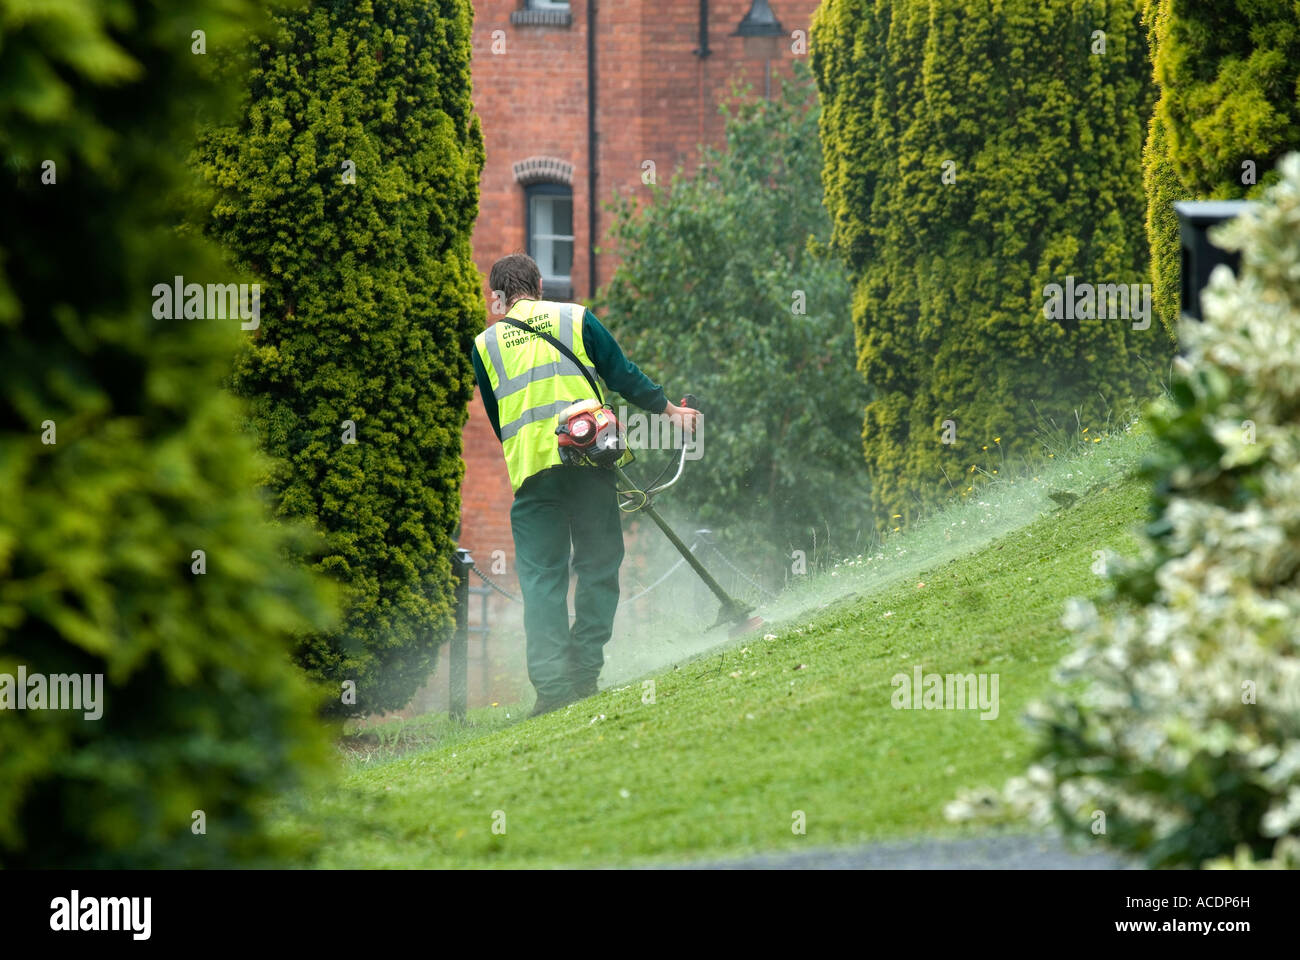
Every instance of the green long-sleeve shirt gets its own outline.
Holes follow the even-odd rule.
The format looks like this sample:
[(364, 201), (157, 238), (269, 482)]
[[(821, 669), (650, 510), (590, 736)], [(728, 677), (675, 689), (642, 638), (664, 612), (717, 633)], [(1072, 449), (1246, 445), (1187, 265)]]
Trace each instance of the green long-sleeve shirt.
[[(617, 392), (639, 407), (651, 413), (662, 413), (668, 404), (662, 387), (645, 375), (636, 364), (627, 359), (614, 337), (599, 321), (590, 310), (585, 310), (582, 325), (583, 345), (599, 376), (610, 390)], [(474, 373), (491, 426), (500, 440), (500, 430), (498, 406), (489, 379), (478, 352), (474, 350), (472, 354)]]

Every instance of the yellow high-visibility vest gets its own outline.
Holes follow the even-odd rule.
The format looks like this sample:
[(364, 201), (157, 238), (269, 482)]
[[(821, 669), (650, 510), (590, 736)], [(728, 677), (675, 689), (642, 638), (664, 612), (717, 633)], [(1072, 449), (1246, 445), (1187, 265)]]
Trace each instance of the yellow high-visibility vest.
[[(475, 345), (497, 401), (501, 438), (512, 489), (516, 492), (528, 477), (561, 463), (555, 431), (558, 412), (578, 400), (597, 399), (592, 387), (571, 361), (542, 338), (498, 321), (476, 336)], [(585, 308), (579, 304), (546, 301), (520, 300), (505, 314), (556, 338), (576, 356), (595, 379), (596, 371), (582, 341), (582, 327)]]

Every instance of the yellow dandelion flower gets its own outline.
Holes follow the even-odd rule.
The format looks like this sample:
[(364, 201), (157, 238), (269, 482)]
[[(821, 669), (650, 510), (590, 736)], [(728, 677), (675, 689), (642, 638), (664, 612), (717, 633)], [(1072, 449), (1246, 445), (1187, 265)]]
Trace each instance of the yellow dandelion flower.
[(995, 439), (994, 437), (994, 443), (1000, 443), (1000, 437), (996, 437)]

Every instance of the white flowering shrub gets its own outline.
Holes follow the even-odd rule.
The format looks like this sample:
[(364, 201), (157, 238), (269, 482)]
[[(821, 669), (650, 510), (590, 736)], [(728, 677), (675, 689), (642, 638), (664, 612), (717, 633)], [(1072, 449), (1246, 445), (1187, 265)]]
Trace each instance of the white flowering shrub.
[(1187, 353), (1169, 396), (1152, 407), (1147, 418), (1158, 441), (1158, 453), (1146, 470), (1153, 482), (1153, 521), (1142, 558), (1122, 568), (1115, 580), (1113, 611), (1103, 615), (1088, 601), (1071, 601), (1063, 621), (1078, 643), (1060, 667), (1063, 692), (1031, 709), (1031, 719), (1043, 735), (1036, 765), (997, 794), (968, 792), (947, 808), (954, 820), (1013, 810), (1142, 854), (1151, 866), (1300, 866), (1300, 155), (1292, 154), (1281, 163), (1282, 176), (1258, 211), (1217, 229), (1216, 242), (1242, 253), (1240, 276), (1218, 267), (1203, 301), (1205, 322), (1183, 322), (1179, 335)]

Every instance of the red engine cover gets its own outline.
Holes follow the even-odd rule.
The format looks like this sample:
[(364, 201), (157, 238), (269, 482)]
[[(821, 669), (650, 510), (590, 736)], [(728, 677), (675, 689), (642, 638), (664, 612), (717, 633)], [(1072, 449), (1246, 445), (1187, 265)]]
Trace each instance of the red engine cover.
[(570, 420), (569, 425), (569, 434), (574, 444), (584, 447), (589, 446), (595, 439), (597, 431), (594, 419), (590, 414), (582, 414)]

